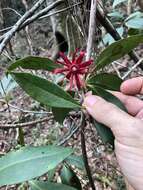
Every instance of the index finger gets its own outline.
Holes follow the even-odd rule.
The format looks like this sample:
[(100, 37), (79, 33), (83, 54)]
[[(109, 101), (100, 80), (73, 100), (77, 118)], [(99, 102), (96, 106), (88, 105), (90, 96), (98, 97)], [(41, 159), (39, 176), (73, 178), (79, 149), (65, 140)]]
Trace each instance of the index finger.
[(123, 82), (121, 85), (120, 89), (122, 93), (129, 95), (143, 94), (143, 77), (135, 77), (137, 78), (133, 78)]

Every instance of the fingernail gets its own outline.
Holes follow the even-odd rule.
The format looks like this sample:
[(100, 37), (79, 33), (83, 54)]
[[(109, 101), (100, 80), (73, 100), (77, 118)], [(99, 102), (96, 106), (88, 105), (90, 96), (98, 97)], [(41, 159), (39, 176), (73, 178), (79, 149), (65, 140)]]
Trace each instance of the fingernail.
[(95, 96), (91, 96), (93, 95), (86, 97), (84, 103), (85, 106), (88, 107), (94, 107), (92, 106), (96, 103), (96, 99)]

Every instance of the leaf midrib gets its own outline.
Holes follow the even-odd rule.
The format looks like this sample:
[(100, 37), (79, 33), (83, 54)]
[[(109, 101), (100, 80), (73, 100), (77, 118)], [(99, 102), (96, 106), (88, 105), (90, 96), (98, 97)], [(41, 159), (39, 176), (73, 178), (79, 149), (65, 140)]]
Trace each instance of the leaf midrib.
[(14, 164), (10, 164), (6, 166), (8, 167), (2, 167), (4, 168), (0, 169), (0, 173), (1, 172), (7, 168), (11, 167), (9, 166), (14, 166), (14, 165), (23, 163), (27, 161), (34, 160), (38, 159), (43, 157), (43, 158), (47, 157), (51, 157), (52, 156), (57, 155), (57, 153), (55, 153), (49, 156), (45, 155), (45, 156), (42, 155), (35, 158), (27, 159), (24, 160), (20, 162), (15, 162)]
[[(42, 87), (38, 85), (33, 81), (30, 81), (30, 85), (31, 84), (36, 88), (46, 92), (47, 93), (48, 93), (53, 96), (56, 96), (54, 97), (65, 101), (66, 103), (66, 100), (68, 104), (69, 103), (73, 105), (75, 106), (73, 107), (80, 107), (78, 103), (76, 103), (74, 99), (72, 97), (71, 98), (69, 94), (65, 93), (65, 97), (62, 96), (64, 95), (60, 96), (58, 94), (47, 91), (48, 90), (44, 88), (40, 88)], [(23, 77), (23, 79), (27, 82), (28, 81), (27, 77)], [(55, 85), (55, 86), (61, 90), (59, 86)], [(49, 82), (50, 84), (50, 81), (46, 81)], [(35, 75), (31, 76), (34, 77), (34, 76)], [(40, 79), (44, 80), (41, 78), (40, 78)], [(17, 73), (12, 73), (15, 74)], [(18, 82), (19, 84), (19, 79)], [(25, 74), (27, 74), (26, 72)], [(16, 80), (17, 82), (17, 79)], [(29, 87), (29, 84), (28, 85)]]

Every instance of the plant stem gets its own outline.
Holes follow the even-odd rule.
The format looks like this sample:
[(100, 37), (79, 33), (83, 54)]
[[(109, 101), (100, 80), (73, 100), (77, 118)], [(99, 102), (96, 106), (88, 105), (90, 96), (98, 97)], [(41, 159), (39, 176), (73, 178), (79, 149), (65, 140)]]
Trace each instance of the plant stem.
[(90, 59), (92, 50), (93, 40), (95, 30), (96, 24), (96, 11), (97, 1), (95, 0), (91, 0), (90, 16), (89, 23), (88, 39), (87, 44), (87, 49), (86, 51), (87, 53), (86, 57), (86, 61), (88, 61)]
[(19, 130), (19, 143), (21, 146), (25, 146), (24, 135), (24, 133), (22, 128), (17, 129)]
[(48, 116), (50, 117), (45, 117), (45, 118), (32, 121), (23, 123), (10, 124), (6, 124), (0, 123), (0, 129), (8, 129), (13, 128), (11, 129), (15, 128), (18, 128), (31, 127), (37, 124), (38, 123), (42, 123), (50, 120), (53, 119), (53, 116)]
[(85, 116), (83, 112), (81, 114), (82, 119), (81, 130), (81, 145), (83, 158), (85, 166), (85, 167), (89, 181), (89, 182), (91, 186), (92, 190), (96, 190), (92, 176), (90, 168), (88, 161), (86, 149), (85, 139), (84, 130), (86, 125)]
[(129, 16), (132, 12), (132, 0), (128, 0), (127, 13)]

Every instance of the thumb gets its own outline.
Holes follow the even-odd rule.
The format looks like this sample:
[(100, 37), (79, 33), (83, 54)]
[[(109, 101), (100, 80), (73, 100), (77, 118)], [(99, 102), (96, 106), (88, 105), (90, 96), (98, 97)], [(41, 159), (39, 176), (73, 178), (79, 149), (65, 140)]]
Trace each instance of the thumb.
[(83, 104), (86, 108), (89, 114), (95, 119), (99, 122), (109, 127), (113, 132), (116, 136), (116, 131), (119, 135), (119, 130), (121, 133), (122, 129), (125, 133), (125, 127), (127, 130), (127, 126), (131, 125), (132, 122), (133, 124), (134, 118), (125, 112), (123, 111), (113, 104), (108, 102), (102, 98), (98, 96), (93, 95), (89, 95), (84, 99), (84, 103)]

